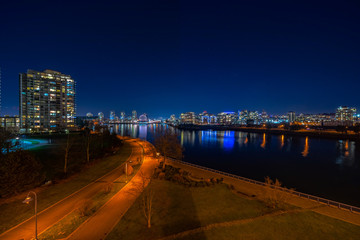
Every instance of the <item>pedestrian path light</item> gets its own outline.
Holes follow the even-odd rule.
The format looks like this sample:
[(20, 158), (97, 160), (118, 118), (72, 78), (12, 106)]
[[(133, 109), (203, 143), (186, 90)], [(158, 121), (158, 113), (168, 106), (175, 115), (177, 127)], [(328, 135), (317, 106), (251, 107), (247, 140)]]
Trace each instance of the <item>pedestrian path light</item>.
[(35, 192), (31, 191), (30, 191), (27, 196), (23, 202), (24, 203), (28, 204), (33, 200), (34, 200), (31, 196), (30, 198), (30, 194), (33, 194), (35, 199), (35, 238), (33, 239), (38, 240), (37, 235), (37, 196)]

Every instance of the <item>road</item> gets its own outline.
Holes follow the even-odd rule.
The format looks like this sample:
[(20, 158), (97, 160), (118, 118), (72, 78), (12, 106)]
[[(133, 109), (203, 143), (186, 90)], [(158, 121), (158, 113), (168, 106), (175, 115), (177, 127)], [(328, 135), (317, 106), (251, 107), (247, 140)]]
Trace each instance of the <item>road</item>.
[(154, 158), (146, 156), (141, 167), (137, 173), (128, 184), (115, 195), (94, 214), (69, 236), (66, 240), (101, 240), (106, 238), (107, 236), (134, 202), (141, 193), (144, 187), (148, 184), (148, 180), (151, 176), (158, 163)]
[[(78, 207), (78, 203), (90, 198), (91, 198), (104, 188), (104, 185), (108, 182), (112, 182), (119, 178), (123, 172), (123, 166), (118, 167), (102, 177), (84, 187), (78, 191), (61, 200), (53, 205), (42, 211), (38, 215), (38, 235), (53, 225), (72, 211)], [(34, 236), (34, 217), (32, 217), (5, 232), (0, 235), (0, 240), (16, 240), (20, 239), (25, 240), (32, 239)], [(133, 141), (128, 141), (132, 148), (132, 153), (127, 161), (134, 161), (140, 157), (142, 153), (142, 148), (136, 141), (132, 140)]]

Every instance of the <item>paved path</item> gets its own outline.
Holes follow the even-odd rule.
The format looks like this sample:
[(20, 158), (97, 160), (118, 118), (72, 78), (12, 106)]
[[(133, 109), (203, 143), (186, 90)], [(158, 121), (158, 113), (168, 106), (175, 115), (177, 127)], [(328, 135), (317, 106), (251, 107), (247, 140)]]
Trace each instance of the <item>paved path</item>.
[[(120, 177), (123, 172), (123, 166), (121, 165), (102, 177), (95, 181), (89, 184), (81, 189), (44, 210), (38, 213), (38, 235), (56, 223), (65, 216), (78, 207), (78, 203), (90, 198), (97, 194), (97, 193), (103, 189), (105, 184), (110, 181), (114, 181)], [(0, 236), (0, 240), (20, 240), (18, 239), (26, 240), (34, 238), (34, 216), (16, 226), (1, 234)], [(132, 153), (127, 161), (134, 160), (138, 159), (141, 155), (142, 149), (139, 144), (135, 141), (129, 141), (132, 147)]]
[[(98, 240), (105, 239), (107, 235), (115, 226), (126, 212), (133, 204), (142, 191), (144, 186), (148, 185), (148, 180), (151, 176), (154, 170), (158, 163), (157, 160), (150, 157), (145, 157), (144, 161), (142, 165), (137, 173), (128, 184), (124, 187), (116, 194), (93, 215), (68, 237), (67, 240), (80, 240), (84, 239), (89, 240)], [(143, 185), (144, 181), (146, 183)]]

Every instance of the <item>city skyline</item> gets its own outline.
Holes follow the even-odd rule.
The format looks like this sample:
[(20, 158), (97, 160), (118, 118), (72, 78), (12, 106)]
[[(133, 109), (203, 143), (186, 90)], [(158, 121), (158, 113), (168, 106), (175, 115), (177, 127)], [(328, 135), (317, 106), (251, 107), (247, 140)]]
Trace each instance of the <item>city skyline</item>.
[[(154, 117), (165, 117), (186, 111), (203, 112), (216, 112), (245, 109), (257, 109), (278, 114), (289, 111), (312, 113), (333, 112), (340, 104), (360, 108), (356, 90), (360, 87), (357, 57), (360, 53), (359, 42), (359, 4), (327, 2), (327, 4), (313, 3), (310, 9), (306, 4), (285, 3), (279, 4), (264, 2), (245, 2), (219, 5), (215, 2), (197, 3), (156, 2), (140, 4), (111, 2), (107, 5), (89, 2), (85, 6), (79, 3), (63, 4), (54, 7), (50, 4), (25, 2), (19, 5), (10, 2), (4, 3), (1, 10), (2, 30), (0, 64), (2, 72), (2, 114), (14, 115), (18, 113), (17, 78), (19, 73), (32, 69), (40, 71), (51, 69), (71, 75), (78, 81), (78, 116), (84, 116), (87, 112), (132, 111), (145, 112)], [(67, 19), (62, 18), (63, 13), (67, 13)]]

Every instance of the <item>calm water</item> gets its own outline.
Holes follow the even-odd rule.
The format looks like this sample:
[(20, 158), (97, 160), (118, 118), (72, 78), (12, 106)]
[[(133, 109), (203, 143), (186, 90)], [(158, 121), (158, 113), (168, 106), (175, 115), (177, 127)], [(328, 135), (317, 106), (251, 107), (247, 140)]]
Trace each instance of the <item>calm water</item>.
[(169, 128), (178, 133), (181, 143), (185, 149), (183, 160), (196, 164), (246, 177), (257, 180), (263, 181), (265, 176), (279, 179), (287, 187), (303, 192), (358, 206), (360, 206), (360, 143), (352, 141), (323, 139), (300, 137), (291, 137), (266, 134), (248, 133), (236, 131), (199, 131), (177, 130), (162, 124), (140, 125), (123, 125), (114, 125), (113, 130), (121, 135), (128, 135), (141, 138), (153, 142), (155, 131)]

